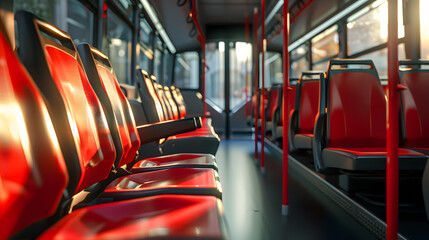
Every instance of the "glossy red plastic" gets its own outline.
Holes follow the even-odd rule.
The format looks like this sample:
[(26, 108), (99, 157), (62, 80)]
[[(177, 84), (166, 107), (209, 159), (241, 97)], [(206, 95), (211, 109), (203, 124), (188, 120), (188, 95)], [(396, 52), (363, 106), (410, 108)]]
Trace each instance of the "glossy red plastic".
[(265, 53), (266, 49), (265, 28), (265, 14), (266, 2), (265, 0), (261, 0), (261, 38), (262, 49), (261, 54), (261, 79), (262, 83), (261, 90), (261, 95), (263, 100), (261, 100), (261, 142), (260, 140), (261, 148), (261, 163), (260, 165), (263, 170), (265, 167), (265, 150), (264, 146), (265, 142), (265, 120), (266, 122), (265, 115), (265, 101), (266, 97), (265, 90)]
[[(283, 7), (283, 90), (283, 99), (284, 103), (282, 107), (282, 112), (288, 111), (290, 95), (292, 95), (289, 86), (289, 69), (290, 65), (289, 60), (289, 53), (288, 49), (289, 43), (289, 30), (290, 26), (289, 21), (289, 0), (284, 0)], [(282, 146), (283, 150), (282, 157), (282, 187), (283, 185), (282, 194), (282, 208), (288, 206), (288, 170), (289, 142), (288, 144), (289, 138), (285, 136), (289, 136), (289, 131), (288, 127), (283, 127), (283, 133)], [(289, 118), (282, 118), (283, 126), (289, 126)], [(282, 215), (288, 215), (288, 209), (282, 210)]]
[(76, 58), (65, 52), (52, 46), (47, 46), (45, 51), (47, 60), (50, 67), (52, 76), (62, 97), (70, 110), (70, 119), (77, 148), (80, 158), (80, 163), (82, 170), (82, 176), (81, 181), (75, 192), (76, 193), (86, 188), (95, 183), (105, 179), (109, 174), (115, 159), (116, 153), (104, 113), (99, 101), (88, 81), (85, 72), (79, 64)]
[(318, 112), (319, 90), (319, 81), (303, 81), (301, 87), (300, 97), (299, 122), (299, 133), (306, 134), (313, 134), (315, 118)]
[(398, 61), (398, 1), (389, 1), (388, 8), (388, 40), (387, 44), (388, 56), (388, 87), (387, 96), (388, 102), (387, 113), (387, 132), (386, 141), (387, 151), (386, 174), (386, 222), (387, 226), (386, 239), (390, 240), (394, 240), (398, 239), (398, 222), (399, 194), (398, 183), (399, 167), (398, 156), (399, 134), (398, 112), (399, 104), (399, 94), (397, 86), (399, 82)]
[[(372, 147), (374, 148), (369, 147), (365, 148), (364, 147), (358, 148), (360, 147), (352, 148), (332, 148), (330, 147), (329, 149), (346, 152), (350, 153), (357, 156), (386, 156), (387, 154), (387, 149), (384, 147)], [(418, 152), (417, 152), (410, 149), (402, 148), (398, 148), (398, 155), (407, 156), (421, 156), (424, 155)]]
[(215, 156), (208, 154), (173, 154), (175, 155), (170, 155), (151, 158), (145, 159), (138, 162), (131, 168), (131, 172), (135, 172), (142, 168), (152, 167), (165, 166), (183, 165), (190, 164), (194, 164), (192, 165), (199, 164), (203, 165), (206, 164), (215, 164)]
[(222, 221), (223, 209), (220, 200), (213, 197), (205, 196), (162, 195), (111, 203), (84, 208), (73, 212), (67, 216), (42, 235), (39, 239), (138, 239), (149, 238), (208, 239), (223, 239)]
[(182, 95), (179, 89), (172, 86), (171, 88), (171, 92), (174, 98), (178, 104), (178, 105), (180, 112), (180, 118), (182, 119), (186, 117), (186, 108), (184, 100)]
[[(292, 112), (293, 108), (294, 110), (295, 101), (296, 89), (296, 85), (292, 85), (294, 86), (289, 86), (290, 90), (288, 91), (287, 102), (287, 114), (289, 118), (290, 119)], [(284, 108), (282, 107), (281, 122), (280, 120), (281, 125), (279, 126), (283, 126), (284, 118)], [(284, 97), (282, 100), (282, 106), (284, 105)]]
[(57, 207), (68, 180), (67, 171), (52, 124), (43, 99), (40, 93), (29, 75), (12, 50), (6, 38), (0, 30), (0, 119), (2, 126), (0, 130), (0, 230), (0, 239), (6, 239), (33, 223), (52, 215)]
[(254, 61), (254, 94), (252, 98), (252, 99), (254, 103), (254, 135), (255, 147), (254, 156), (255, 160), (258, 160), (258, 108), (257, 99), (259, 88), (259, 63), (258, 59), (259, 59), (258, 31), (258, 10), (256, 7), (254, 10), (254, 22), (253, 20), (254, 32), (253, 30), (254, 36), (253, 41), (254, 51), (253, 55)]
[(120, 136), (123, 149), (123, 155), (119, 163), (119, 167), (120, 166), (127, 164), (133, 161), (140, 146), (140, 141), (136, 126), (135, 120), (129, 103), (127, 99), (121, 90), (117, 80), (112, 70), (110, 70), (98, 64), (97, 69), (103, 85), (110, 99), (115, 115), (119, 129)]
[(279, 93), (280, 88), (276, 88), (272, 87), (269, 93), (268, 110), (267, 122), (268, 121), (272, 121), (272, 117), (275, 109), (276, 109), (278, 101)]
[(172, 119), (176, 120), (180, 119), (180, 118), (177, 106), (173, 99), (173, 98), (169, 89), (167, 86), (164, 86), (164, 91), (166, 98), (168, 101), (171, 107), (173, 115), (174, 118)]
[(153, 172), (139, 173), (115, 179), (105, 190), (102, 197), (113, 197), (116, 195), (131, 192), (139, 192), (151, 190), (164, 189), (192, 188), (221, 189), (216, 179), (216, 174), (214, 170), (210, 169), (186, 168), (172, 168)]
[(401, 79), (401, 84), (406, 87), (406, 90), (402, 91), (402, 103), (404, 116), (405, 132), (405, 142), (403, 146), (415, 148), (429, 148), (429, 113), (427, 91), (429, 88), (429, 73), (421, 72), (411, 72), (403, 75)]
[[(329, 121), (328, 130), (328, 147), (348, 148), (353, 147), (386, 147), (386, 102), (384, 92), (377, 77), (369, 73), (353, 72), (344, 72), (333, 75), (330, 81), (328, 101)], [(368, 94), (368, 97), (362, 97), (362, 94)]]

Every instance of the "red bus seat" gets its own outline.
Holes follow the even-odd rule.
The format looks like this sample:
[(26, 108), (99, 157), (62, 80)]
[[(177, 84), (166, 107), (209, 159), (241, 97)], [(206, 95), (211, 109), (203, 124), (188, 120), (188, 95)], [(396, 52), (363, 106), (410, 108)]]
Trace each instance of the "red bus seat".
[[(283, 108), (283, 88), (279, 93), (278, 103), (273, 115), (273, 129), (275, 129), (275, 131), (273, 131), (273, 139), (276, 141), (281, 141), (283, 137), (283, 119), (284, 115)], [(290, 89), (288, 93), (288, 97), (287, 116), (290, 117), (295, 104), (296, 86), (297, 85), (290, 85)]]
[[(406, 66), (405, 68), (399, 67), (400, 83), (407, 88), (401, 92), (401, 115), (402, 137), (403, 147), (412, 149), (419, 152), (429, 155), (429, 109), (427, 93), (429, 89), (429, 69), (426, 67), (429, 66), (429, 61), (421, 60), (415, 60), (411, 61), (400, 61), (400, 66)], [(424, 171), (422, 184), (423, 188), (423, 194), (426, 210), (427, 217), (429, 220), (429, 163), (427, 163)]]
[(225, 228), (222, 219), (223, 210), (220, 200), (213, 197), (201, 196), (162, 195), (124, 201), (93, 206), (76, 210), (56, 224), (42, 235), (39, 239), (144, 239), (148, 238), (175, 239), (222, 239), (225, 237), (223, 233)]
[(282, 90), (282, 85), (280, 84), (276, 84), (275, 86), (274, 84), (268, 92), (268, 105), (266, 111), (266, 129), (265, 129), (267, 133), (272, 133), (273, 131), (273, 115), (277, 107), (278, 102), (279, 92), (280, 91)]
[(319, 89), (320, 78), (324, 78), (324, 73), (319, 71), (312, 72), (303, 72), (297, 85), (296, 90), (296, 97), (294, 110), (291, 116), (289, 132), (290, 152), (301, 149), (311, 150), (312, 148), (313, 134), (315, 118), (318, 111)]
[[(170, 137), (160, 145), (163, 154), (190, 153), (210, 154), (215, 155), (217, 151), (220, 141), (212, 126), (208, 126), (209, 122), (201, 124), (203, 128), (194, 131)], [(138, 80), (137, 85), (142, 101), (142, 106), (147, 117), (148, 123), (155, 123), (163, 120), (164, 115), (160, 98), (157, 97), (156, 91), (153, 80), (149, 78), (148, 74), (142, 70), (137, 70)]]
[[(332, 170), (363, 171), (385, 171), (386, 165), (386, 98), (373, 62), (369, 60), (339, 60), (330, 61), (326, 80), (321, 78), (319, 111), (314, 132), (313, 153), (316, 169), (321, 172), (328, 172)], [(398, 148), (399, 170), (422, 170), (428, 157), (423, 154), (410, 150)], [(355, 68), (359, 65), (363, 68)], [(350, 64), (354, 66), (349, 68)]]
[[(115, 158), (115, 150), (102, 108), (86, 77), (74, 44), (68, 34), (26, 12), (21, 12), (16, 15), (19, 33), (20, 54), (24, 62), (40, 89), (44, 90), (44, 98), (47, 102), (47, 111), (54, 115), (52, 131), (46, 131), (48, 140), (42, 141), (44, 137), (36, 134), (37, 144), (37, 153), (41, 150), (47, 150), (44, 145), (49, 146), (49, 139), (54, 139), (54, 130), (57, 134), (59, 143), (56, 149), (61, 149), (66, 161), (74, 161), (67, 165), (70, 174), (77, 179), (70, 179), (67, 194), (63, 195), (64, 203), (58, 209), (62, 214), (68, 212), (82, 200), (82, 190), (91, 185), (85, 192), (91, 192), (93, 184), (98, 184), (110, 174)], [(214, 170), (210, 169), (175, 168), (154, 172), (131, 175), (129, 181), (139, 181), (145, 185), (148, 192), (166, 193), (171, 192), (175, 194), (183, 193), (198, 195), (198, 187), (202, 186), (200, 194), (205, 194), (211, 189), (220, 189), (220, 183)], [(133, 209), (133, 214), (126, 210), (128, 205), (121, 202), (109, 204), (115, 208), (105, 208), (101, 205), (94, 207), (112, 217), (107, 219), (101, 218), (90, 218), (91, 224), (107, 225), (112, 226), (113, 219), (117, 219), (117, 211), (127, 213), (126, 218), (154, 223), (158, 221), (155, 214), (149, 213), (146, 209), (154, 207), (150, 200), (140, 199), (136, 202), (148, 204), (147, 208), (137, 207)], [(215, 215), (209, 213), (219, 213), (219, 207), (213, 205), (214, 197), (195, 197), (196, 201), (187, 201), (188, 196), (178, 196), (169, 207), (164, 204), (158, 206), (163, 209), (157, 213), (178, 210), (187, 205), (191, 208), (195, 207), (200, 210), (199, 214), (210, 214), (210, 221), (219, 221), (219, 214)], [(45, 171), (41, 171), (49, 180), (39, 182), (41, 186), (46, 187), (64, 185), (64, 181), (56, 181), (55, 175), (64, 175), (65, 171), (57, 168), (59, 164), (45, 167)], [(173, 225), (166, 225), (172, 229), (183, 224), (190, 224), (199, 226), (203, 228), (207, 225), (202, 222), (183, 222), (190, 217), (182, 214)], [(42, 191), (35, 194), (45, 193), (41, 205), (58, 201), (58, 197)], [(30, 202), (25, 208), (38, 212), (45, 209)], [(115, 191), (120, 192), (121, 184), (116, 185), (114, 181), (108, 191), (110, 195)], [(86, 233), (78, 232), (74, 227), (67, 229), (85, 238)], [(43, 135), (41, 126), (37, 125), (34, 129)], [(72, 212), (68, 217), (79, 216), (79, 212)], [(150, 232), (154, 230), (149, 223), (146, 230)], [(170, 197), (158, 196), (161, 202)], [(73, 165), (77, 165), (80, 172), (74, 171)], [(134, 234), (138, 235), (141, 229), (134, 229)], [(31, 118), (31, 124), (40, 123)], [(41, 217), (36, 214), (27, 218)], [(124, 225), (115, 225), (118, 230)], [(78, 154), (67, 154), (75, 150)], [(27, 108), (32, 114), (35, 109)], [(198, 207), (200, 203), (207, 208)], [(49, 157), (49, 161), (58, 160)], [(32, 93), (28, 90), (24, 95)], [(72, 197), (78, 197), (73, 202)], [(140, 185), (139, 191), (144, 190)], [(176, 191), (169, 191), (172, 187)], [(116, 178), (121, 181), (125, 178)], [(53, 204), (48, 207), (57, 207)], [(48, 215), (49, 211), (42, 213)], [(48, 119), (46, 114), (43, 119)], [(55, 188), (49, 190), (55, 192)], [(24, 233), (30, 234), (28, 230)], [(66, 122), (61, 124), (61, 120)]]
[(27, 72), (13, 51), (6, 36), (0, 19), (0, 121), (2, 125), (0, 129), (0, 222), (1, 229), (0, 239), (8, 239), (35, 222), (48, 218), (55, 213), (68, 181), (68, 176), (65, 163), (43, 98)]
[(87, 44), (80, 44), (77, 48), (82, 60), (87, 76), (105, 111), (115, 144), (117, 152), (123, 153), (118, 162), (117, 166), (121, 166), (126, 164), (130, 165), (132, 172), (144, 172), (176, 167), (195, 167), (212, 168), (217, 170), (217, 166), (213, 155), (207, 154), (203, 155), (189, 154), (177, 154), (172, 156), (168, 155), (163, 157), (140, 160), (136, 165), (133, 164), (136, 157), (136, 153), (140, 146), (140, 137), (143, 138), (146, 136), (139, 136), (137, 130), (130, 104), (120, 89), (119, 85), (108, 57), (95, 48)]
[(175, 101), (177, 105), (180, 116), (181, 119), (185, 118), (187, 113), (186, 111), (186, 107), (185, 102), (179, 88), (174, 87), (176, 86), (171, 86), (170, 89), (172, 96)]
[[(44, 94), (50, 106), (61, 105), (59, 100), (53, 101), (53, 97), (58, 93), (62, 100), (67, 103), (61, 107), (69, 110), (72, 132), (80, 135), (74, 135), (76, 144), (74, 148), (80, 152), (79, 158), (74, 159), (74, 165), (79, 165), (83, 173), (74, 192), (77, 193), (105, 179), (109, 176), (114, 178), (121, 174), (127, 174), (120, 170), (121, 164), (127, 164), (122, 160), (114, 169), (115, 149), (103, 109), (87, 78), (75, 47), (69, 35), (54, 26), (40, 20), (30, 13), (22, 12), (17, 17), (19, 28), (19, 40), (33, 51), (21, 47), (20, 55), (26, 60), (26, 64), (35, 81), (41, 89), (50, 89)], [(149, 192), (166, 193), (171, 192), (170, 188), (174, 185), (174, 194), (180, 193), (207, 194), (208, 189), (213, 190), (213, 195), (221, 197), (220, 183), (217, 177), (217, 173), (212, 169), (199, 169), (175, 168), (165, 170), (161, 172), (139, 173), (132, 176), (135, 182), (137, 178), (141, 181), (153, 181), (158, 176), (157, 185), (147, 185), (139, 187), (139, 194), (145, 197)], [(53, 121), (57, 132), (61, 132), (65, 130), (58, 127)], [(199, 170), (204, 177), (198, 175), (194, 172)], [(180, 182), (187, 182), (185, 187), (179, 185)], [(47, 74), (39, 74), (45, 70)], [(119, 196), (120, 185), (117, 192)], [(50, 40), (47, 35), (55, 40)], [(63, 139), (59, 139), (61, 145)]]

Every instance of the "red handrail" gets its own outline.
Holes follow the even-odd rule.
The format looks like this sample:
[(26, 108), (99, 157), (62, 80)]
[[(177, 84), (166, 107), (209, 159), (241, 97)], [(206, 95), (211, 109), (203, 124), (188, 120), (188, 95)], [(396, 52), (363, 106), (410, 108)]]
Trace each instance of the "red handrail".
[(255, 6), (254, 11), (254, 24), (253, 22), (254, 28), (254, 59), (254, 67), (255, 89), (255, 93), (254, 114), (255, 118), (254, 116), (255, 142), (255, 152), (254, 156), (256, 162), (258, 159), (258, 98), (257, 100), (259, 85), (259, 71), (258, 60), (259, 56), (258, 47), (258, 36), (257, 32), (258, 28), (258, 10)]
[[(295, 13), (291, 19), (290, 18), (289, 24), (293, 23), (298, 16), (315, 0), (310, 0), (302, 6), (296, 14)], [(267, 44), (271, 43), (271, 42), (275, 37), (281, 33), (283, 29), (281, 28), (280, 28), (268, 39)], [(283, 7), (285, 6), (283, 3)]]
[(205, 77), (206, 66), (205, 55), (205, 51), (206, 39), (198, 21), (197, 14), (196, 4), (196, 0), (192, 0), (192, 8), (190, 14), (191, 17), (197, 29), (198, 33), (197, 37), (196, 38), (199, 43), (200, 43), (202, 51), (202, 65), (203, 63), (202, 72), (202, 85), (203, 105), (203, 117), (206, 117), (207, 113), (206, 97), (206, 93), (205, 88), (206, 88)]
[[(248, 101), (248, 88), (249, 84), (248, 63), (249, 58), (247, 57), (245, 61), (245, 73), (246, 71), (245, 78), (245, 94), (246, 108), (245, 107), (246, 118), (249, 114), (249, 109), (250, 105)], [(249, 17), (248, 13), (246, 13), (245, 22), (245, 39), (246, 43), (249, 43), (249, 33), (250, 29)]]
[(261, 0), (261, 39), (262, 49), (261, 54), (262, 52), (261, 63), (262, 68), (261, 73), (262, 82), (261, 91), (261, 102), (260, 106), (261, 112), (261, 171), (264, 172), (265, 170), (265, 153), (264, 149), (265, 129), (265, 113), (264, 108), (265, 86), (265, 53), (266, 49), (265, 28), (265, 4), (266, 6), (265, 0)]
[(391, 240), (396, 240), (398, 237), (398, 158), (399, 125), (398, 120), (398, 96), (399, 90), (398, 85), (399, 81), (398, 62), (398, 33), (397, 0), (388, 0), (388, 41), (387, 45), (388, 51), (388, 92), (387, 90), (388, 100), (387, 137), (386, 187), (386, 218), (387, 230), (386, 239)]
[(282, 178), (283, 182), (283, 190), (282, 213), (284, 215), (288, 215), (288, 151), (288, 133), (289, 119), (289, 115), (287, 111), (288, 102), (289, 82), (289, 53), (288, 49), (289, 41), (289, 26), (288, 0), (284, 0), (283, 9), (283, 102), (283, 139), (283, 174)]

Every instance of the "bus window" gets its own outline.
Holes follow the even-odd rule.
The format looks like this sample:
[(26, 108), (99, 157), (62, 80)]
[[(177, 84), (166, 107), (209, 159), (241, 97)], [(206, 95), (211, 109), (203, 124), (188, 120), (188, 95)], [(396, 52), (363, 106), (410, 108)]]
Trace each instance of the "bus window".
[(312, 70), (322, 71), (326, 72), (327, 70), (328, 65), (329, 61), (327, 60), (328, 61), (324, 61), (313, 65)]
[(429, 8), (429, 1), (421, 0), (420, 3), (420, 21), (421, 47), (421, 58), (424, 59), (429, 59), (429, 44), (427, 44), (429, 41), (429, 13), (428, 15), (427, 11)]
[[(383, 48), (383, 49), (372, 52), (371, 53), (360, 56), (359, 59), (369, 59), (373, 60), (374, 63), (378, 73), (381, 79), (387, 79), (388, 70), (387, 67), (387, 48)], [(398, 56), (399, 60), (407, 59), (405, 57), (405, 47), (403, 43), (402, 43), (398, 45)]]
[(14, 11), (16, 12), (22, 10), (30, 11), (41, 18), (46, 21), (51, 22), (64, 31), (69, 33), (76, 44), (83, 42), (87, 42), (93, 44), (94, 20), (94, 14), (79, 1), (77, 0), (58, 1), (54, 1), (54, 4), (50, 1), (14, 0)]
[(334, 56), (338, 54), (339, 50), (339, 43), (338, 30), (337, 32), (338, 26), (334, 25), (318, 35), (311, 40), (312, 44), (312, 61), (315, 63), (325, 60), (329, 60), (329, 58)]
[[(348, 19), (347, 30), (348, 38), (347, 36), (348, 55), (351, 55), (387, 42), (387, 10), (387, 1), (383, 0), (379, 0), (370, 5), (353, 15)], [(402, 1), (398, 1), (398, 32), (399, 38), (404, 37), (404, 29), (402, 21)]]
[(275, 83), (281, 83), (283, 82), (282, 63), (282, 56), (280, 53), (274, 52), (267, 52), (266, 55), (265, 66), (266, 64), (265, 77), (265, 86), (268, 87)]
[(173, 57), (171, 53), (166, 49), (164, 50), (163, 61), (163, 65), (162, 63), (163, 71), (163, 85), (171, 85), (172, 77), (172, 73)]
[(158, 82), (161, 82), (162, 80), (162, 74), (161, 76), (162, 70), (162, 43), (158, 36), (156, 36), (155, 39), (155, 43), (154, 60), (154, 64), (153, 75), (155, 75), (158, 80)]
[(154, 55), (152, 47), (153, 31), (152, 29), (145, 19), (141, 19), (140, 21), (139, 36), (139, 44), (136, 46), (138, 55), (137, 57), (138, 61), (138, 65), (137, 67), (144, 70), (148, 72), (150, 72), (150, 65)]
[(107, 13), (107, 32), (103, 40), (103, 52), (108, 55), (112, 65), (115, 70), (116, 75), (120, 83), (130, 83), (131, 79), (131, 69), (130, 65), (131, 61), (131, 41), (132, 37), (131, 28), (113, 12), (109, 9)]
[(199, 71), (199, 56), (197, 52), (183, 52), (185, 53), (176, 54), (174, 72), (174, 85), (179, 88), (192, 89), (197, 89), (199, 86), (199, 77), (198, 79)]
[(307, 60), (308, 52), (308, 47), (304, 44), (292, 51), (291, 52), (290, 57), (291, 55), (291, 63), (290, 69), (291, 67), (290, 77), (294, 79), (298, 79), (301, 73), (304, 71), (308, 70), (308, 58)]
[(117, 6), (120, 6), (120, 10), (124, 12), (123, 13), (127, 15), (130, 21), (134, 20), (133, 19), (133, 2), (132, 4), (131, 0), (113, 0)]
[[(231, 43), (229, 50), (229, 56), (230, 58), (229, 65), (230, 97), (230, 108), (233, 109), (237, 106), (244, 103), (246, 100), (246, 93), (250, 92), (250, 85), (251, 84), (247, 83), (247, 90), (246, 87), (246, 76), (248, 82), (250, 77), (251, 79), (250, 71), (251, 73), (251, 62), (250, 58), (251, 54), (251, 44), (244, 42), (236, 42), (233, 46)], [(271, 68), (273, 64), (266, 64)], [(277, 53), (273, 53), (273, 54), (281, 55)], [(280, 65), (281, 68), (281, 62)]]

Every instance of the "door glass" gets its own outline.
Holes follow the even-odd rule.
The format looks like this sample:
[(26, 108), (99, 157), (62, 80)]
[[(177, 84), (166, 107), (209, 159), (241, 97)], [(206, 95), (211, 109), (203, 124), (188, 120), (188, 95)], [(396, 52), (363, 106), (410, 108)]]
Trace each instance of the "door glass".
[(230, 47), (230, 106), (231, 110), (232, 110), (239, 105), (245, 103), (246, 99), (246, 93), (250, 92), (250, 85), (251, 84), (247, 83), (247, 90), (246, 87), (246, 76), (247, 78), (247, 82), (250, 78), (251, 64), (250, 58), (251, 54), (251, 44), (243, 42), (236, 42), (234, 47)]
[(225, 42), (221, 42), (217, 43), (210, 43), (206, 44), (206, 61), (209, 68), (206, 73), (206, 95), (207, 99), (223, 110), (225, 106), (225, 52)]

